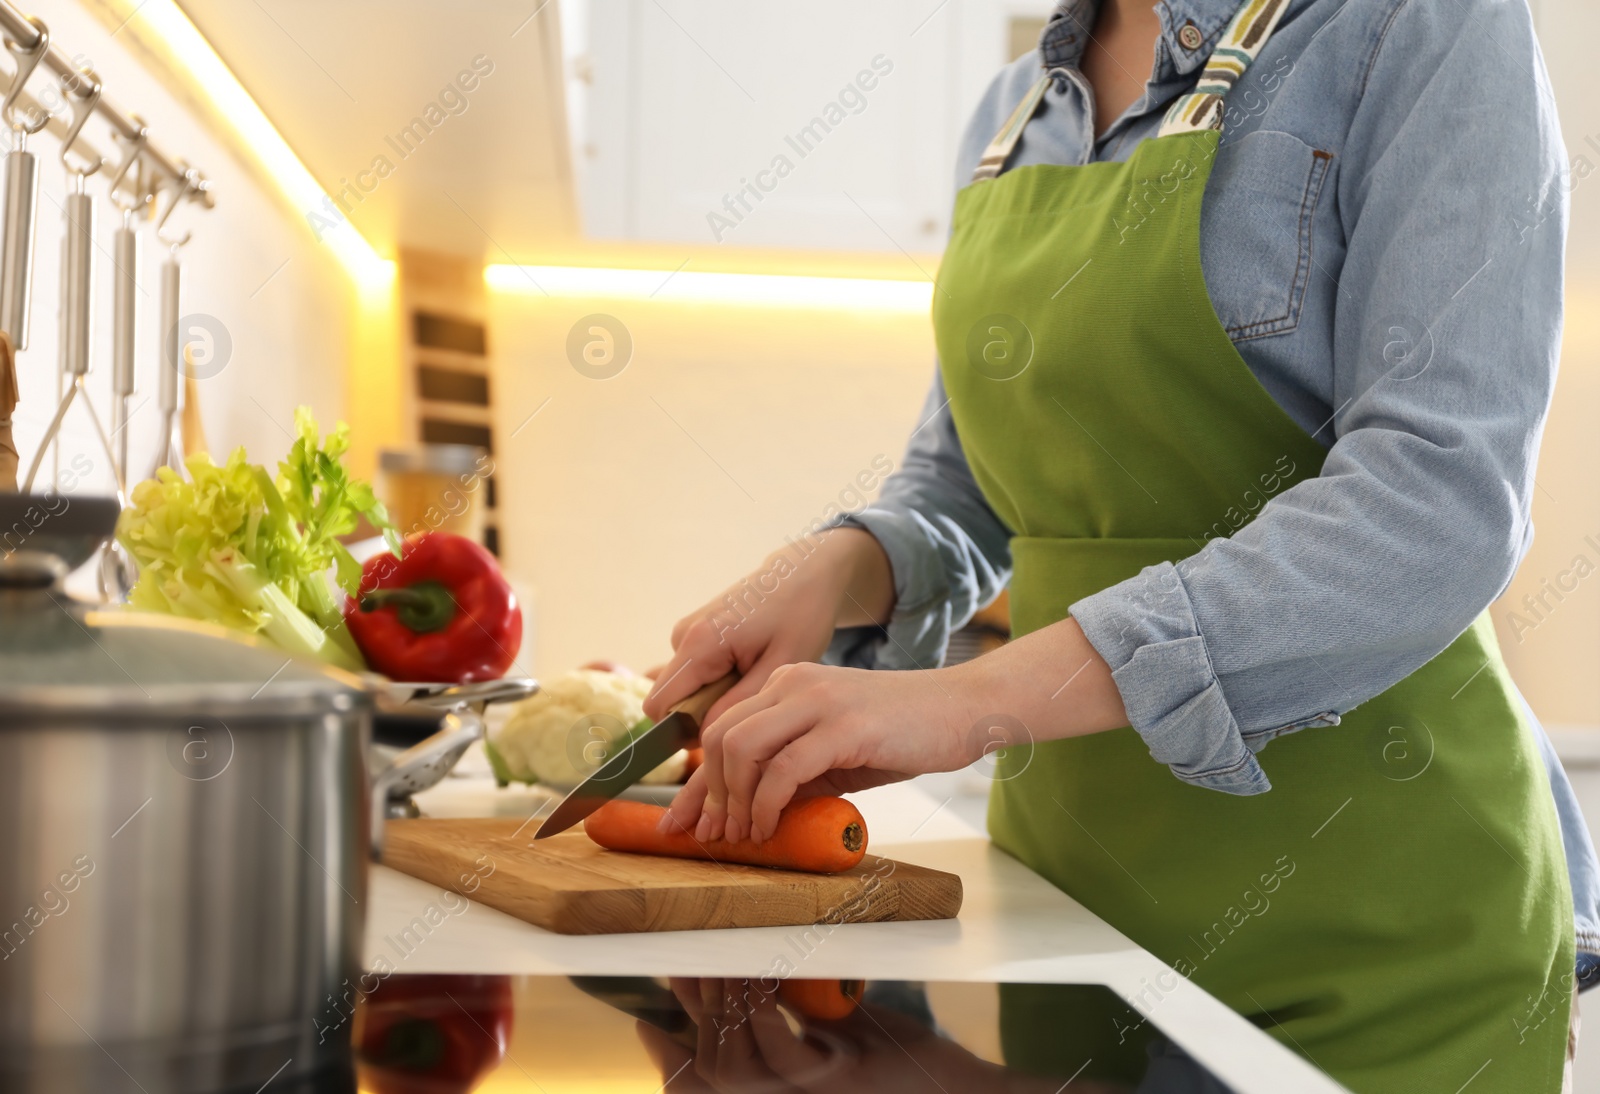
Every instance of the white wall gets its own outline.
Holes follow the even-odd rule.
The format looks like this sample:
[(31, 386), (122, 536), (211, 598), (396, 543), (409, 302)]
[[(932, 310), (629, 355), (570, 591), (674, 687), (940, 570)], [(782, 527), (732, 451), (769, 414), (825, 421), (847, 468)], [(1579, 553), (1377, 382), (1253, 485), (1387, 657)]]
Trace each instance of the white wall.
[[(181, 312), (215, 316), (232, 337), (232, 359), (222, 372), (200, 383), (200, 403), (209, 440), (217, 454), (244, 444), (254, 459), (271, 464), (286, 450), (294, 405), (308, 403), (327, 424), (341, 413), (353, 297), (343, 271), (314, 239), (306, 225), (197, 122), (108, 30), (72, 0), (36, 0), (29, 9), (43, 19), (64, 53), (85, 56), (106, 83), (106, 97), (124, 111), (144, 116), (155, 143), (171, 156), (189, 159), (213, 181), (217, 206), (210, 212), (178, 210), (169, 227), (194, 229), (194, 241), (181, 253), (186, 273)], [(16, 432), (25, 468), (54, 409), (61, 212), (66, 183), (57, 158), (58, 142), (42, 134), (30, 146), (40, 157), (40, 190), (31, 341), (18, 363), (22, 397)], [(158, 249), (146, 231), (141, 259), (136, 410), (130, 420), (130, 446), (141, 477), (156, 443)], [(89, 381), (98, 411), (110, 422), (111, 234), (116, 226), (103, 178), (94, 177), (87, 186), (97, 200), (94, 347)], [(67, 416), (63, 466), (74, 452), (87, 453), (97, 469), (78, 491), (107, 493), (113, 483), (86, 417), (75, 407)], [(113, 150), (104, 127), (92, 121), (86, 130), (102, 148)], [(47, 76), (40, 72), (29, 88), (44, 88)]]
[[(932, 339), (926, 316), (686, 305), (660, 302), (600, 302), (491, 294), (490, 329), (495, 364), (499, 508), (507, 568), (531, 589), (538, 624), (529, 666), (537, 674), (555, 674), (594, 658), (618, 658), (641, 668), (667, 657), (671, 624), (757, 564), (766, 553), (826, 511), (879, 456), (898, 461), (932, 375)], [(579, 374), (565, 357), (567, 332), (580, 317), (603, 309), (627, 324), (634, 342), (632, 363), (616, 378), (592, 381)]]

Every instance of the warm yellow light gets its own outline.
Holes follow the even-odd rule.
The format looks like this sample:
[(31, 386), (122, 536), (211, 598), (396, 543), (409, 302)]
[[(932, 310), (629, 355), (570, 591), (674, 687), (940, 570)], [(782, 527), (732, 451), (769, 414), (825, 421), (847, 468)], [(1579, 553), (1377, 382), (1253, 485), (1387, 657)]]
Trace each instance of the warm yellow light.
[(568, 298), (651, 299), (666, 302), (705, 302), (805, 308), (881, 310), (926, 313), (931, 305), (932, 282), (882, 279), (583, 267), (494, 264), (485, 269), (485, 282), (491, 290)]
[(294, 207), (309, 217), (314, 213), (320, 218), (314, 227), (323, 243), (328, 245), (359, 285), (370, 287), (388, 283), (394, 278), (395, 262), (383, 259), (341, 214), (335, 214), (327, 195), (269, 119), (201, 33), (172, 0), (146, 0), (136, 8), (136, 17), (144, 19), (170, 52), (173, 63), (186, 67), (195, 90), (209, 97), (216, 113), (234, 127), (246, 146), (251, 149)]

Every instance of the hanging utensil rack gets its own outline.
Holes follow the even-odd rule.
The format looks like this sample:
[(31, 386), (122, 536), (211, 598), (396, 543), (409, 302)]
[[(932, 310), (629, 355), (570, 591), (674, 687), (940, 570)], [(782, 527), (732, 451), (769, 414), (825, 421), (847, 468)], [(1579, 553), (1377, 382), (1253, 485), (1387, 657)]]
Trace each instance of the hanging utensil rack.
[[(208, 209), (213, 207), (214, 201), (208, 182), (192, 166), (167, 154), (155, 143), (146, 140), (139, 153), (141, 161), (149, 170), (173, 183), (182, 183), (193, 172), (195, 186), (186, 199)], [(7, 0), (0, 0), (0, 31), (24, 52), (37, 48), (41, 37), (40, 26)], [(103, 93), (94, 106), (94, 114), (104, 121), (124, 141), (138, 140), (147, 127), (137, 117), (118, 108)], [(72, 84), (83, 76), (63, 51), (51, 43), (38, 66), (55, 74), (57, 78)], [(0, 85), (9, 90), (11, 74), (0, 75)], [(51, 129), (61, 135), (52, 124)]]
[[(119, 110), (105, 96), (102, 80), (91, 68), (77, 68), (51, 40), (46, 23), (0, 0), (0, 38), (14, 65), (9, 76), (1, 76), (0, 126), (10, 131), (11, 147), (5, 158), (4, 232), (0, 244), (0, 325), (16, 349), (27, 347), (33, 262), (38, 163), (26, 149), (27, 137), (47, 129), (61, 140), (60, 158), (70, 180), (64, 211), (67, 229), (62, 258), (62, 345), (57, 408), (21, 488), (29, 492), (47, 450), (53, 450), (61, 423), (75, 396), (80, 396), (114, 472), (119, 499), (123, 498), (129, 469), (126, 437), (127, 399), (132, 390), (133, 293), (137, 288), (135, 221), (140, 218), (155, 220), (154, 236), (171, 254), (161, 272), (162, 370), (159, 378), (164, 428), (156, 465), (170, 462), (178, 373), (166, 343), (175, 342), (178, 303), (177, 255), (190, 233), (176, 239), (162, 234), (166, 221), (179, 205), (214, 206), (209, 182), (189, 162), (173, 159), (152, 142), (143, 119)], [(108, 162), (79, 136), (87, 121), (99, 117), (124, 149), (108, 195), (122, 217), (115, 244), (119, 269), (114, 300), (113, 431), (108, 435), (85, 390), (89, 354), (94, 204), (85, 182)], [(61, 94), (51, 105), (25, 93), (28, 79), (41, 69), (55, 75)], [(117, 190), (125, 178), (134, 188), (129, 202)], [(158, 217), (155, 208), (163, 191), (172, 196)], [(69, 121), (63, 123), (56, 114), (64, 102)]]

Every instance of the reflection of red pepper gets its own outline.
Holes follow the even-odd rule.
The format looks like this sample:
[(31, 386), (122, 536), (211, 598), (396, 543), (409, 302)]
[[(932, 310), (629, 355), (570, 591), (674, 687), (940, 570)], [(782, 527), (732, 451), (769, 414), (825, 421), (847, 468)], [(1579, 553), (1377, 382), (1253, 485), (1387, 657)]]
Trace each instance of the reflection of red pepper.
[(510, 667), (520, 646), (523, 620), (516, 599), (492, 555), (476, 542), (450, 533), (428, 532), (407, 539), (400, 559), (388, 554), (372, 557), (364, 567), (358, 596), (346, 599), (344, 619), (369, 666), (395, 680), (458, 683), (497, 679)]
[(362, 1001), (357, 1044), (361, 1088), (377, 1094), (461, 1094), (470, 1090), (504, 1058), (512, 1028), (513, 1000), (509, 977), (465, 975), (404, 975), (387, 978)]

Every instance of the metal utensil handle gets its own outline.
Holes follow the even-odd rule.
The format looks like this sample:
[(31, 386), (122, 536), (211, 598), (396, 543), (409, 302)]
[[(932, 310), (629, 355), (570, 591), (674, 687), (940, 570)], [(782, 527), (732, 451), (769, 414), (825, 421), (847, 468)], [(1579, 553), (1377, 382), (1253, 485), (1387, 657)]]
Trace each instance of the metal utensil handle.
[(373, 862), (381, 861), (388, 800), (391, 789), (409, 774), (478, 739), (483, 732), (483, 722), (479, 716), (468, 710), (459, 710), (443, 716), (438, 732), (401, 753), (374, 778), (371, 789), (370, 838), (370, 853)]
[(88, 372), (92, 329), (92, 270), (94, 202), (86, 192), (68, 194), (64, 202), (65, 238), (63, 250), (65, 295), (61, 305), (64, 371), (70, 377), (82, 376)]
[(127, 421), (129, 413), (129, 399), (134, 390), (135, 376), (138, 246), (138, 234), (129, 224), (125, 223), (113, 233), (113, 357), (112, 361), (113, 401), (113, 436), (116, 448), (115, 461), (119, 472), (126, 482), (129, 470)]
[(0, 325), (11, 337), (14, 348), (20, 352), (28, 347), (31, 286), (35, 240), (35, 212), (38, 184), (37, 159), (25, 150), (14, 150), (5, 157), (5, 180), (3, 222), (0, 239)]
[(702, 724), (706, 713), (714, 703), (730, 690), (740, 678), (740, 674), (736, 670), (718, 680), (706, 685), (670, 709), (672, 713), (683, 712), (693, 718), (697, 724)]
[(113, 261), (115, 269), (113, 279), (113, 393), (120, 397), (127, 397), (134, 392), (136, 344), (137, 280), (139, 249), (138, 233), (130, 226), (125, 224), (113, 232)]
[(178, 408), (178, 389), (182, 365), (179, 325), (180, 312), (181, 267), (175, 255), (166, 260), (161, 266), (160, 305), (161, 368), (159, 377), (158, 408), (164, 413), (171, 413)]
[(161, 272), (158, 329), (160, 344), (158, 351), (158, 446), (148, 477), (154, 478), (160, 466), (168, 466), (181, 474), (184, 468), (181, 447), (176, 441), (178, 394), (182, 358), (178, 332), (181, 282), (181, 269), (174, 244), (171, 255), (162, 265)]

